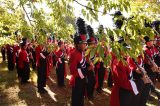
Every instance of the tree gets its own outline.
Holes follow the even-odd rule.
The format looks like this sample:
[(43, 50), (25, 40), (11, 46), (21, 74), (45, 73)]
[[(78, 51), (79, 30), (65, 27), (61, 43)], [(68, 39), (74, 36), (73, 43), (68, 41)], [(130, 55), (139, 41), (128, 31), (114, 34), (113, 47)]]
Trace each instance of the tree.
[[(121, 57), (119, 50), (123, 50), (127, 54), (135, 58), (139, 53), (143, 52), (141, 43), (143, 42), (143, 37), (147, 35), (153, 40), (155, 30), (144, 26), (145, 19), (147, 22), (155, 20), (159, 18), (160, 9), (159, 8), (160, 3), (155, 0), (131, 0), (133, 1), (125, 0), (86, 0), (84, 4), (84, 0), (19, 0), (18, 5), (14, 5), (16, 4), (14, 0), (1, 0), (0, 5), (1, 5), (0, 12), (0, 25), (1, 37), (4, 31), (5, 32), (13, 34), (17, 29), (22, 35), (32, 39), (33, 35), (37, 36), (39, 42), (44, 42), (47, 37), (46, 34), (49, 33), (56, 33), (56, 37), (66, 39), (70, 38), (70, 35), (75, 33), (74, 26), (74, 20), (75, 20), (73, 3), (77, 3), (78, 5), (82, 6), (82, 13), (86, 19), (92, 22), (93, 20), (98, 21), (98, 17), (101, 15), (109, 14), (113, 16), (114, 15), (109, 13), (113, 10), (119, 10), (128, 13), (130, 17), (125, 17), (124, 20), (123, 25), (121, 29), (116, 29), (104, 28), (104, 33), (98, 33), (100, 41), (99, 42), (97, 48), (92, 50), (92, 54), (96, 52), (100, 53), (100, 57), (95, 60), (104, 60), (107, 64), (109, 60), (104, 59), (104, 54), (103, 52), (107, 50), (109, 46), (120, 59)], [(132, 47), (132, 49), (128, 50), (122, 45), (117, 42), (118, 37), (124, 37), (124, 42)], [(49, 9), (49, 12), (46, 12), (46, 8), (38, 8), (37, 5), (44, 5)], [(115, 41), (111, 43), (110, 36), (114, 36)], [(118, 19), (121, 20), (121, 17), (115, 17), (114, 21)], [(111, 57), (109, 54), (107, 59), (110, 59)]]
[[(100, 13), (103, 15), (107, 13), (111, 13), (109, 12), (114, 9), (117, 10), (119, 10), (123, 12), (128, 12), (126, 13), (130, 14), (130, 17), (124, 17), (123, 21), (123, 25), (121, 29), (114, 29), (104, 28), (104, 29), (106, 33), (100, 34), (99, 38), (100, 40), (100, 42), (97, 47), (96, 51), (100, 53), (101, 54), (99, 59), (102, 60), (102, 57), (104, 61), (104, 54), (101, 52), (105, 51), (105, 49), (108, 49), (108, 44), (111, 47), (113, 52), (121, 59), (122, 59), (121, 55), (119, 51), (119, 50), (124, 51), (124, 53), (129, 55), (134, 58), (135, 58), (141, 53), (143, 53), (142, 47), (143, 48), (142, 42), (144, 42), (143, 39), (143, 37), (147, 35), (148, 36), (152, 39), (154, 39), (155, 31), (155, 30), (145, 26), (144, 24), (146, 19), (148, 23), (149, 22), (155, 20), (159, 18), (159, 3), (153, 0), (152, 1), (146, 0), (140, 0), (142, 1), (136, 0), (131, 1), (121, 0), (114, 0), (116, 1), (108, 0), (92, 0), (88, 1), (87, 5), (84, 5), (77, 0), (72, 0), (75, 2), (86, 8), (86, 10), (82, 8), (82, 12), (85, 17), (89, 20), (92, 21), (92, 19), (94, 19), (98, 21), (98, 13)], [(129, 50), (124, 47), (123, 44), (119, 44), (117, 41), (117, 40), (119, 37), (123, 37), (124, 39), (124, 43), (131, 46), (131, 49)], [(109, 39), (110, 36), (114, 36), (115, 40), (114, 42), (111, 42)], [(116, 19), (122, 20), (122, 17), (115, 17), (114, 21), (118, 20)], [(103, 11), (99, 11), (100, 7)], [(105, 39), (105, 42), (102, 41)], [(110, 58), (110, 55), (107, 57)], [(104, 50), (102, 50), (102, 46), (103, 48)], [(156, 34), (160, 35), (157, 33), (156, 33)]]

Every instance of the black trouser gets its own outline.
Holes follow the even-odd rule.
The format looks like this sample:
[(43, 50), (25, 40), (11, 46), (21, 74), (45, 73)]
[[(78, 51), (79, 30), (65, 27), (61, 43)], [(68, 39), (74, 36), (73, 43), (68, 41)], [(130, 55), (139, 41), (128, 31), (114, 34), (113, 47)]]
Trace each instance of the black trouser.
[(34, 52), (32, 52), (33, 57), (32, 62), (32, 68), (35, 69), (36, 69), (36, 53)]
[(9, 71), (14, 70), (14, 66), (13, 55), (11, 53), (10, 56), (8, 58), (8, 70), (11, 70)]
[(22, 81), (23, 73), (23, 68), (21, 69), (22, 68), (18, 68), (17, 71), (18, 77), (21, 78)]
[(121, 88), (119, 91), (119, 92), (120, 106), (131, 106), (131, 104), (133, 96), (132, 92), (128, 90), (124, 89)]
[(152, 70), (150, 65), (146, 64), (144, 64), (144, 67), (146, 71), (148, 76), (149, 76), (153, 83), (155, 82), (156, 77), (156, 73), (152, 71), (155, 71), (153, 70)]
[(87, 96), (89, 97), (93, 97), (93, 94), (96, 81), (95, 79), (95, 75), (93, 71), (88, 71), (87, 74), (88, 83), (87, 84)]
[(84, 106), (84, 100), (85, 86), (85, 79), (80, 79), (82, 78), (78, 77), (75, 79), (75, 85), (76, 86), (72, 87), (72, 97), (71, 106)]
[[(151, 80), (153, 83), (153, 85), (156, 81), (156, 73), (152, 71), (155, 71), (153, 70), (152, 70), (150, 65), (146, 64), (144, 64), (144, 67), (146, 71), (148, 76)], [(154, 92), (155, 88), (154, 89), (151, 85), (150, 87), (152, 92)]]
[(105, 69), (102, 67), (101, 66), (98, 70), (98, 85), (97, 90), (102, 90), (104, 79), (105, 73)]
[(129, 90), (123, 89), (121, 88), (119, 91), (120, 105), (121, 106), (146, 106), (146, 102), (147, 102), (149, 96), (150, 86), (152, 85), (148, 84), (145, 84), (144, 86), (143, 81), (142, 83), (141, 81), (137, 83), (141, 84), (143, 85), (137, 85), (139, 86), (138, 88), (140, 87), (139, 93), (138, 95), (134, 95), (132, 91), (127, 91)]
[(5, 60), (5, 51), (2, 51), (2, 56), (4, 62)]
[(109, 72), (107, 84), (108, 84), (108, 87), (112, 87), (113, 85), (112, 75), (111, 70)]
[(24, 83), (28, 81), (29, 80), (30, 72), (29, 63), (27, 62), (25, 63), (24, 64), (24, 68), (20, 71), (23, 71), (21, 73), (22, 75), (21, 82)]
[(30, 63), (32, 64), (32, 68), (35, 69), (36, 68), (36, 64), (34, 60), (35, 59), (30, 59)]
[(21, 78), (22, 77), (21, 72), (21, 70), (19, 68), (18, 61), (19, 59), (16, 55), (16, 67), (18, 78)]
[(42, 90), (46, 85), (46, 65), (44, 63), (44, 66), (41, 66), (37, 67), (38, 73), (38, 77), (37, 82), (38, 84), (37, 88), (38, 86), (38, 90)]
[(64, 84), (64, 75), (65, 67), (65, 63), (63, 61), (62, 63), (58, 63), (56, 68), (57, 80), (58, 86), (63, 86)]

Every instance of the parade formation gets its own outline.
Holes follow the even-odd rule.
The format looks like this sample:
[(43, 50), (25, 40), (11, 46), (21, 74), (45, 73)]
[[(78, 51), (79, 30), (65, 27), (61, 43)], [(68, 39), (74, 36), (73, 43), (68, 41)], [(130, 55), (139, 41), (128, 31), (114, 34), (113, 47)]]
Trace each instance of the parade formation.
[[(120, 50), (118, 51), (123, 59), (119, 59), (109, 46), (104, 48), (104, 58), (107, 58), (107, 54), (112, 56), (110, 62), (106, 65), (103, 59), (95, 62), (96, 57), (99, 57), (100, 53), (96, 52), (94, 54), (90, 52), (86, 53), (89, 49), (96, 48), (98, 43), (100, 42), (98, 37), (95, 35), (94, 30), (91, 25), (87, 25), (83, 19), (79, 17), (76, 20), (76, 32), (72, 39), (73, 43), (65, 41), (65, 40), (53, 37), (51, 40), (48, 36), (48, 40), (43, 44), (38, 44), (35, 38), (31, 41), (26, 38), (22, 38), (21, 41), (13, 45), (6, 44), (1, 47), (2, 58), (3, 61), (7, 60), (8, 66), (8, 70), (12, 71), (15, 67), (17, 71), (17, 78), (20, 84), (24, 85), (29, 82), (30, 76), (30, 68), (36, 70), (37, 76), (37, 89), (38, 93), (43, 94), (47, 93), (46, 88), (46, 81), (50, 75), (52, 69), (54, 68), (56, 72), (56, 82), (58, 87), (64, 87), (71, 84), (72, 93), (71, 91), (71, 106), (85, 106), (84, 99), (87, 98), (92, 101), (96, 92), (102, 94), (103, 90), (104, 81), (107, 81), (108, 85), (111, 89), (110, 102), (110, 106), (145, 106), (151, 94), (155, 94), (159, 101), (160, 97), (160, 92), (156, 89), (155, 83), (160, 81), (160, 37), (155, 34), (154, 39), (151, 40), (147, 34), (143, 39), (143, 53), (136, 58), (134, 58)], [(154, 21), (148, 26), (144, 26), (147, 27), (154, 28), (160, 34), (160, 21)], [(131, 49), (130, 45), (126, 43), (123, 37), (118, 39), (119, 46), (120, 44), (127, 49)], [(121, 28), (123, 25), (123, 20), (116, 20), (115, 24), (116, 28), (121, 30)], [(47, 45), (52, 45), (52, 44), (56, 45), (56, 49), (50, 50)], [(67, 73), (69, 73), (70, 78), (69, 83), (65, 83)], [(119, 10), (113, 15), (118, 16), (124, 16)], [(110, 36), (110, 42), (117, 42), (114, 38), (114, 36)], [(69, 67), (69, 71), (67, 69), (66, 63)], [(101, 105), (104, 106), (104, 104)]]

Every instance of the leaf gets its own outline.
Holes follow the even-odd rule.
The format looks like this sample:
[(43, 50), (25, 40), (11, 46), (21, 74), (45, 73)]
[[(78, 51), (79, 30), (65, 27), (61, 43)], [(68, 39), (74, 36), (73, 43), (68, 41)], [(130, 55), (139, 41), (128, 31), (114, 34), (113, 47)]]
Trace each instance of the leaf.
[(99, 60), (99, 58), (97, 57), (95, 58), (93, 63), (96, 64)]
[(94, 49), (92, 49), (90, 53), (90, 58), (94, 57), (95, 53), (96, 50)]
[(86, 53), (85, 51), (85, 56), (86, 56), (90, 53), (91, 49), (87, 49)]
[(97, 45), (96, 49), (98, 55), (100, 50), (101, 45), (99, 43), (98, 46)]
[(108, 62), (106, 58), (102, 59), (104, 60), (104, 66), (107, 66), (108, 64)]
[(101, 46), (99, 52), (100, 57), (104, 58), (104, 50)]
[(89, 14), (87, 12), (86, 18), (87, 16), (87, 20), (89, 20)]
[(84, 17), (85, 15), (86, 17), (86, 12), (83, 8), (81, 11)]

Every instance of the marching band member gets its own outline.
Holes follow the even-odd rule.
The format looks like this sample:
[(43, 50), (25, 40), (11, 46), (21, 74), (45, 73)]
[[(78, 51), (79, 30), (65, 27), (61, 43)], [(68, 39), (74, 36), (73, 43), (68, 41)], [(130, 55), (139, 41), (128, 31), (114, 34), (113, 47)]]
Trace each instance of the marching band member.
[(63, 87), (61, 86), (65, 86), (64, 81), (64, 80), (66, 76), (66, 70), (65, 61), (67, 57), (64, 46), (64, 42), (63, 41), (59, 41), (58, 44), (59, 48), (56, 52), (55, 54), (57, 58), (56, 68), (57, 80), (58, 86)]
[(21, 83), (23, 84), (28, 83), (29, 78), (30, 74), (29, 59), (28, 54), (26, 50), (26, 42), (22, 41), (20, 45), (21, 45), (21, 48), (18, 55), (19, 55), (18, 58), (18, 68), (20, 73), (21, 79)]
[(37, 83), (38, 92), (41, 93), (46, 93), (47, 91), (43, 88), (46, 87), (46, 78), (47, 74), (46, 76), (47, 72), (47, 58), (49, 57), (47, 57), (49, 54), (45, 46), (43, 46), (42, 49), (41, 53), (40, 51), (40, 56), (38, 62), (37, 71), (38, 77), (37, 81), (38, 85)]
[[(89, 99), (93, 99), (93, 95), (96, 81), (95, 76), (94, 66), (93, 62), (95, 58), (95, 54), (93, 57), (90, 57), (90, 53), (86, 56), (87, 64), (87, 68), (88, 66), (87, 71), (87, 77), (88, 81), (87, 86), (87, 96)], [(87, 27), (87, 32), (89, 36), (89, 39), (87, 40), (88, 46), (94, 48), (95, 46), (95, 39), (93, 30), (89, 24)]]
[(78, 27), (78, 31), (76, 35), (75, 36), (74, 41), (75, 45), (75, 49), (72, 53), (70, 59), (70, 67), (71, 75), (70, 84), (72, 85), (72, 89), (71, 106), (84, 106), (84, 97), (87, 80), (86, 79), (86, 61), (84, 52), (86, 48), (86, 35), (85, 22), (82, 20), (84, 19), (78, 18), (76, 23)]

